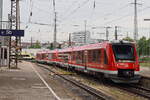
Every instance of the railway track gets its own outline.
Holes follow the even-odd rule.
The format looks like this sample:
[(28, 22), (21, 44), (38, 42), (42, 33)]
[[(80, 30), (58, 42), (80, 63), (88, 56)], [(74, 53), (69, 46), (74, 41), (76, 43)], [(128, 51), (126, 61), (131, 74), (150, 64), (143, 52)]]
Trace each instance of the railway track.
[[(110, 87), (113, 86), (111, 87), (116, 87), (122, 90), (124, 90), (131, 93), (138, 95), (145, 98), (150, 99), (150, 89), (148, 88), (143, 87), (139, 85), (135, 85), (134, 83), (134, 85), (130, 84), (126, 85), (128, 84), (117, 84), (110, 82), (112, 83), (108, 82), (105, 82), (103, 83)], [(57, 74), (51, 70), (47, 67), (43, 66), (45, 65), (40, 64), (38, 65), (54, 73), (58, 76), (71, 83), (81, 88), (91, 94), (94, 95), (102, 100), (114, 100), (114, 99), (108, 96), (107, 96), (104, 94), (100, 92), (99, 91), (85, 85), (78, 82), (74, 80), (69, 79), (64, 75), (65, 76), (58, 74)], [(142, 78), (150, 80), (150, 78), (148, 77), (142, 77)]]
[[(131, 93), (135, 94), (148, 99), (150, 100), (150, 88), (143, 87), (141, 84), (117, 84), (110, 82), (112, 83), (108, 82), (105, 82), (103, 83), (108, 85), (106, 86), (116, 87), (122, 90), (124, 90)], [(150, 78), (148, 77), (143, 77), (141, 78), (150, 80)]]
[(136, 94), (145, 98), (150, 99), (150, 89), (142, 87), (143, 86), (135, 85), (130, 84), (132, 85), (128, 84), (128, 85), (123, 84), (119, 84), (121, 85), (114, 85), (117, 87), (123, 90)]
[(110, 96), (107, 95), (95, 89), (83, 84), (72, 79), (67, 77), (66, 75), (59, 74), (53, 71), (48, 67), (45, 66), (41, 64), (36, 64), (39, 66), (51, 72), (55, 75), (61, 78), (74, 85), (82, 89), (90, 94), (94, 96), (99, 100), (116, 100)]
[(142, 79), (150, 80), (150, 77), (144, 76), (142, 76)]

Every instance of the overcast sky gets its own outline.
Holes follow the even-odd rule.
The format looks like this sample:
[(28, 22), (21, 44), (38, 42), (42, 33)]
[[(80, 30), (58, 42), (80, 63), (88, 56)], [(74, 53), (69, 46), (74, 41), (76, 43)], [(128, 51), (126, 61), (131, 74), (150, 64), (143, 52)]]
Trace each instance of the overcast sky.
[[(68, 34), (73, 32), (80, 31), (84, 30), (84, 21), (87, 20), (87, 30), (88, 30), (93, 34), (91, 34), (93, 38), (97, 38), (104, 39), (106, 35), (102, 34), (96, 34), (99, 33), (105, 33), (105, 29), (103, 27), (109, 26), (113, 27), (108, 31), (110, 32), (109, 39), (114, 39), (114, 28), (115, 26), (119, 26), (118, 35), (119, 33), (119, 38), (122, 38), (128, 35), (133, 38), (133, 25), (134, 5), (132, 4), (135, 0), (54, 0), (56, 1), (57, 23), (57, 30), (58, 28), (57, 36), (57, 40), (59, 41), (63, 41), (68, 39)], [(52, 0), (22, 0), (20, 1), (21, 15), (21, 23), (22, 21), (21, 28), (25, 30), (25, 36), (22, 41), (29, 41), (32, 36), (34, 40), (39, 40), (43, 42), (53, 41), (53, 34), (54, 26), (53, 28), (54, 22), (53, 4)], [(150, 0), (137, 0), (140, 5), (138, 5), (138, 18), (139, 34), (139, 38), (143, 36), (149, 37), (150, 29), (150, 22), (146, 22), (142, 20), (149, 17), (150, 19)], [(10, 11), (10, 0), (3, 0), (4, 2), (4, 11), (3, 20), (7, 20), (7, 16)], [(31, 24), (33, 23), (38, 23), (47, 24), (49, 25), (45, 25)], [(100, 27), (96, 29), (92, 29), (92, 27)], [(32, 12), (32, 16), (30, 16), (30, 12)], [(78, 27), (76, 26), (74, 25), (78, 25)], [(29, 21), (30, 18), (30, 23)]]

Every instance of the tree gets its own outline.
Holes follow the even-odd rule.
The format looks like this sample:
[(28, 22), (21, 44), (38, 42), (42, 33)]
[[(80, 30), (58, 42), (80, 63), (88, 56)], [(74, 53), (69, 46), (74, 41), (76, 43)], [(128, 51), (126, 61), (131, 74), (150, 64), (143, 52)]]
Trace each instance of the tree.
[(133, 39), (129, 37), (125, 37), (124, 39), (123, 37), (123, 40), (131, 42), (135, 42), (134, 41)]
[(137, 52), (138, 51), (139, 56), (142, 56), (140, 55), (145, 56), (149, 54), (149, 42), (150, 40), (146, 40), (146, 37), (143, 36), (140, 40), (139, 39), (137, 44), (138, 46)]
[(33, 48), (38, 49), (36, 48), (41, 48), (40, 42), (37, 40), (35, 44), (29, 47), (29, 48)]
[(54, 48), (53, 42), (52, 44), (51, 42), (49, 47), (46, 48), (48, 49), (53, 50)]

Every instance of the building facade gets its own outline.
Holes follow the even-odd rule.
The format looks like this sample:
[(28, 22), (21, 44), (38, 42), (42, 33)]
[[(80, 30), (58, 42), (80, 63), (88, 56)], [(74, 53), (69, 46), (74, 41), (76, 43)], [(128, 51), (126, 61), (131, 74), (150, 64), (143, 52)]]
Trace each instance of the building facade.
[(78, 46), (88, 44), (98, 43), (102, 41), (101, 39), (93, 39), (91, 36), (91, 34), (88, 30), (85, 35), (85, 32), (81, 31), (82, 32), (76, 32), (72, 33), (71, 40), (71, 41), (75, 43), (75, 46)]

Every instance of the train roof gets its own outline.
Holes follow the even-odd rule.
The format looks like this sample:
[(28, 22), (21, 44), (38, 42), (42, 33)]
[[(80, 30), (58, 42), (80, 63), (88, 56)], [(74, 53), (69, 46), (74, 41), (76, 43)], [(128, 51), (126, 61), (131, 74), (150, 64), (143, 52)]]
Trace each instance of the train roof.
[(131, 44), (135, 44), (137, 42), (133, 42), (122, 40), (114, 40), (110, 41), (111, 44), (120, 43)]
[(102, 48), (106, 48), (106, 46), (108, 43), (109, 42), (105, 42), (103, 43), (89, 44), (88, 45), (80, 46), (73, 47), (62, 49), (61, 49), (57, 52), (67, 52), (76, 51), (89, 50)]
[(61, 53), (62, 52), (69, 52), (73, 50), (73, 48), (71, 47), (69, 48), (60, 49), (57, 51)]
[(98, 49), (102, 48), (106, 48), (106, 45), (109, 43), (107, 42), (103, 43), (99, 43), (86, 45), (83, 46), (73, 47), (73, 51), (78, 51), (87, 50)]
[(135, 44), (135, 42), (132, 42), (120, 40), (115, 40), (111, 41), (106, 41), (99, 43), (94, 44), (90, 44), (86, 45), (73, 47), (62, 49), (61, 49), (57, 52), (67, 52), (76, 51), (89, 50), (95, 49), (106, 48), (107, 45), (110, 44), (114, 44), (118, 43), (118, 44), (122, 43), (129, 44)]
[(92, 44), (91, 44), (80, 46), (71, 47), (62, 49), (48, 50), (44, 50), (37, 52), (40, 53), (54, 53), (61, 52), (59, 53), (63, 52), (61, 53), (66, 52), (76, 51), (89, 50), (98, 49), (103, 48), (107, 48), (105, 47), (109, 44), (114, 44), (118, 43), (118, 44), (120, 43), (124, 43), (127, 44), (125, 43), (129, 44), (130, 43), (131, 44), (135, 44), (135, 42), (131, 42), (119, 40), (114, 40), (112, 41), (105, 41), (100, 43)]

